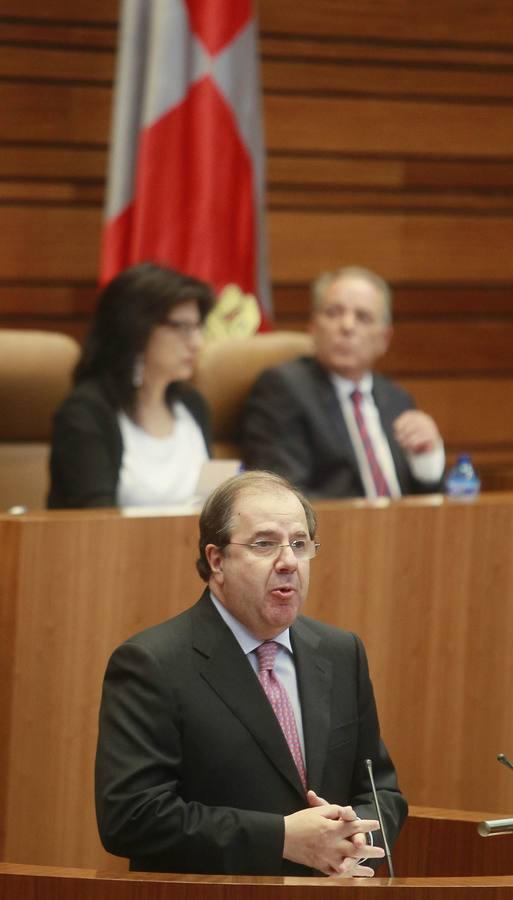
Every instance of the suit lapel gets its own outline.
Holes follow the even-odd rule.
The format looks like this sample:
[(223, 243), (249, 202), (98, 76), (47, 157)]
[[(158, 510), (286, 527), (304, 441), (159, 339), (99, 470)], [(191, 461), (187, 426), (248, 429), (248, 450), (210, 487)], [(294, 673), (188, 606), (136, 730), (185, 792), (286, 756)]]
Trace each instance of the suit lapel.
[(320, 787), (327, 754), (327, 747), (330, 730), (330, 712), (332, 685), (332, 663), (319, 654), (319, 637), (313, 632), (304, 619), (298, 619), (291, 629), (291, 640), (293, 648), (302, 710), (303, 729), (305, 741), (307, 778), (308, 787), (318, 791)]
[(198, 664), (201, 675), (251, 734), (255, 741), (281, 774), (304, 796), (303, 787), (280, 726), (252, 668), (236, 639), (217, 612), (206, 591), (193, 611), (193, 646), (198, 655)]
[[(325, 430), (326, 438), (335, 445), (335, 456), (343, 455), (346, 465), (350, 464), (357, 479), (361, 484), (361, 477), (358, 463), (353, 445), (335, 388), (332, 383), (328, 374), (315, 359), (311, 359), (316, 386), (318, 399), (318, 406), (327, 425)], [(363, 482), (361, 486), (363, 491)]]

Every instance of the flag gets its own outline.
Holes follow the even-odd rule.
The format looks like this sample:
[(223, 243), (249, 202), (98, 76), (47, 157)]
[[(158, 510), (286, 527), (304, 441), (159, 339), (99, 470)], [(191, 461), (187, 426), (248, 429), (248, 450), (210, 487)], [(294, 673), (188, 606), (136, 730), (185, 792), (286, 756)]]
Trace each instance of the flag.
[(162, 263), (210, 282), (219, 294), (226, 285), (235, 285), (244, 293), (257, 295), (265, 326), (271, 317), (264, 234), (264, 164), (257, 49), (257, 29), (252, 0), (123, 0), (121, 7), (120, 42), (114, 100), (113, 127), (100, 272), (102, 284), (133, 263), (149, 260)]

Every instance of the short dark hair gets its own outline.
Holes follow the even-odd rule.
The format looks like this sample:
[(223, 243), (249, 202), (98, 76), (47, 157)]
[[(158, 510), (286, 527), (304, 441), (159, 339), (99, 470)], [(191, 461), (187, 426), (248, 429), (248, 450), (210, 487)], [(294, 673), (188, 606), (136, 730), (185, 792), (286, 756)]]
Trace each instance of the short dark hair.
[(315, 539), (317, 523), (316, 515), (310, 503), (302, 493), (281, 476), (270, 472), (254, 470), (231, 477), (210, 494), (203, 507), (199, 521), (199, 556), (196, 565), (200, 577), (207, 583), (212, 573), (204, 550), (209, 543), (223, 549), (229, 543), (233, 527), (233, 508), (236, 500), (242, 492), (257, 492), (281, 490), (289, 491), (297, 497), (304, 510), (310, 539)]
[(121, 409), (130, 410), (134, 399), (135, 389), (132, 382), (134, 367), (138, 356), (143, 353), (153, 329), (163, 322), (171, 309), (187, 301), (197, 301), (202, 322), (214, 304), (214, 294), (209, 285), (191, 276), (152, 262), (144, 262), (125, 269), (108, 283), (100, 294), (94, 318), (74, 374), (75, 384), (89, 377), (98, 377), (107, 383), (116, 403)]

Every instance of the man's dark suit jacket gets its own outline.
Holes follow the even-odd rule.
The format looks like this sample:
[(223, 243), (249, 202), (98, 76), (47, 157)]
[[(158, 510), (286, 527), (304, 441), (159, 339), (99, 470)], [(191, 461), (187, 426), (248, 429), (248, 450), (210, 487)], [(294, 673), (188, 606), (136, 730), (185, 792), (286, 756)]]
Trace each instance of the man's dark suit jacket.
[[(245, 407), (243, 426), (243, 455), (247, 468), (273, 471), (283, 476), (309, 496), (315, 498), (334, 498), (366, 496), (353, 446), (334, 386), (328, 374), (315, 358), (303, 357), (263, 372), (252, 388)], [(414, 402), (406, 391), (381, 375), (373, 372), (373, 395), (391, 451), (402, 494), (430, 493), (441, 489), (440, 482), (422, 483), (413, 478), (404, 452), (393, 436), (393, 422), (403, 411), (414, 408)]]
[[(245, 874), (319, 874), (283, 860), (284, 816), (307, 806), (306, 796), (280, 726), (248, 660), (205, 592), (197, 604), (177, 617), (138, 634), (116, 650), (110, 660), (104, 681), (96, 769), (96, 803), (100, 835), (106, 850), (130, 858), (132, 870)], [(361, 817), (376, 817), (363, 760), (371, 757), (389, 839), (394, 840), (408, 809), (398, 787), (393, 766), (381, 739), (364, 649), (357, 636), (300, 616), (290, 630), (302, 707), (308, 785), (332, 803), (354, 805)]]

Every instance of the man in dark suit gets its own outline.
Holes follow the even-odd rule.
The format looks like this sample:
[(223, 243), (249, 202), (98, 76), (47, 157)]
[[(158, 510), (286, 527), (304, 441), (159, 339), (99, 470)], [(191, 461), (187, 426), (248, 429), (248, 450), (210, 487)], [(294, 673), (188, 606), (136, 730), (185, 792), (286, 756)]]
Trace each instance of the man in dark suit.
[[(135, 870), (268, 875), (370, 875), (383, 854), (380, 832), (369, 846), (367, 837), (378, 827), (365, 760), (372, 759), (388, 840), (393, 843), (407, 811), (406, 803), (398, 788), (394, 767), (380, 738), (377, 714), (363, 646), (357, 636), (298, 615), (308, 589), (310, 560), (315, 554), (315, 515), (307, 500), (279, 476), (253, 471), (228, 480), (209, 497), (201, 514), (198, 571), (209, 586), (197, 604), (175, 618), (140, 633), (119, 647), (111, 657), (104, 680), (96, 768), (96, 796), (99, 831), (106, 850), (129, 858)], [(262, 653), (275, 655), (274, 667), (261, 663)]]
[(403, 494), (427, 493), (440, 490), (445, 461), (443, 443), (435, 423), (429, 415), (414, 408), (413, 400), (405, 390), (372, 370), (375, 363), (387, 350), (392, 335), (390, 289), (383, 279), (366, 269), (350, 267), (320, 276), (314, 284), (311, 324), (315, 355), (294, 360), (264, 372), (255, 383), (247, 401), (243, 423), (244, 457), (248, 468), (266, 469), (281, 474), (311, 497), (399, 496)]

